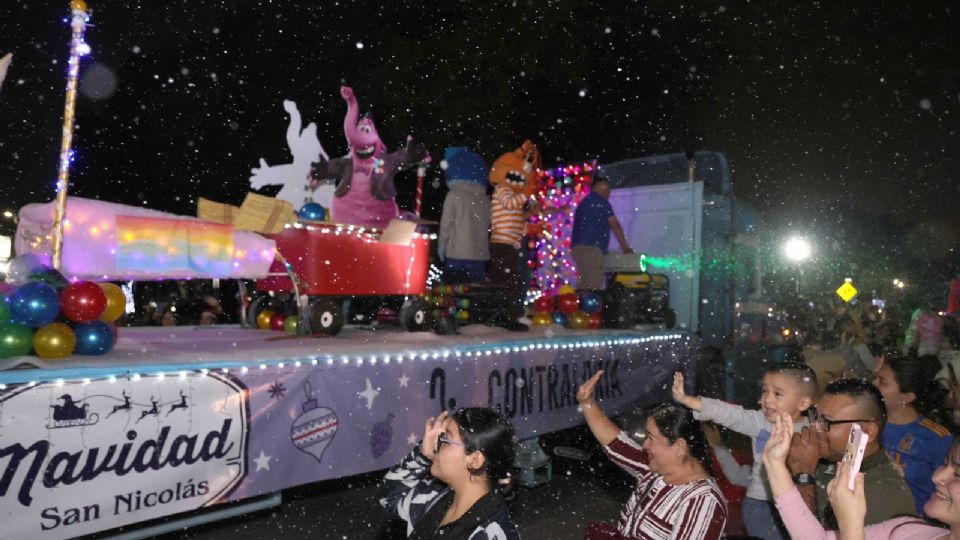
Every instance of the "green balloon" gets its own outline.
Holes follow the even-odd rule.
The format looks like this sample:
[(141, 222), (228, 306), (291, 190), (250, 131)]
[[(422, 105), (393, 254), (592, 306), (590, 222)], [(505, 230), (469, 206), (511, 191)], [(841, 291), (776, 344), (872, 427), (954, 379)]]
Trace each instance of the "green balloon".
[(296, 335), (298, 332), (298, 317), (295, 315), (289, 315), (284, 320), (284, 330), (286, 334), (292, 335)]
[(11, 322), (11, 314), (5, 297), (0, 296), (0, 324), (5, 324)]
[(7, 358), (17, 356), (21, 356), (29, 354), (32, 349), (33, 343), (33, 332), (28, 326), (17, 323), (0, 324), (0, 358)]

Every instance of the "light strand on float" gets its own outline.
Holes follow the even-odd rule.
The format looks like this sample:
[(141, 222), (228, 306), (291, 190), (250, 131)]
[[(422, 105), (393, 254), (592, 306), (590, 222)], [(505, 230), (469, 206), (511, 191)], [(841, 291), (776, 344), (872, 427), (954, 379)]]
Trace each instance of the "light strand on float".
[[(338, 356), (342, 366), (353, 366), (375, 365), (380, 362), (387, 365), (395, 360), (397, 364), (402, 364), (405, 359), (426, 361), (437, 360), (462, 362), (462, 358), (493, 357), (537, 350), (561, 350), (568, 351), (642, 345), (646, 348), (676, 341), (686, 343), (691, 342), (691, 336), (683, 333), (671, 333), (643, 336), (631, 333), (608, 336), (593, 336), (588, 339), (577, 335), (540, 339), (517, 340), (503, 343), (450, 346), (386, 354), (380, 359), (376, 353), (369, 353)], [(307, 357), (265, 360), (247, 365), (232, 363), (227, 367), (212, 361), (205, 367), (192, 367), (188, 369), (170, 366), (147, 374), (148, 379), (132, 368), (122, 375), (106, 374), (67, 380), (55, 373), (41, 375), (30, 382), (9, 380), (14, 373), (4, 373), (5, 383), (0, 383), (0, 390), (5, 390), (10, 385), (26, 384), (31, 387), (43, 382), (50, 382), (60, 386), (70, 382), (81, 382), (88, 385), (93, 380), (106, 380), (111, 383), (116, 383), (119, 377), (125, 377), (134, 382), (143, 380), (163, 382), (168, 375), (184, 380), (192, 374), (208, 375), (213, 369), (225, 375), (230, 373), (249, 374), (252, 368), (259, 368), (256, 373), (261, 373), (271, 368), (282, 370), (289, 367), (291, 361), (294, 368), (311, 368), (320, 364), (321, 358), (311, 356)], [(322, 359), (326, 366), (335, 366), (335, 358), (331, 355), (324, 355)]]
[(89, 17), (85, 0), (71, 0), (70, 5), (72, 16), (71, 26), (72, 30), (72, 36), (70, 54), (68, 62), (68, 73), (62, 133), (62, 138), (56, 194), (55, 216), (53, 226), (54, 230), (52, 250), (52, 264), (55, 269), (61, 269), (64, 219), (66, 215), (66, 206), (74, 120), (74, 115), (79, 67), (79, 56), (85, 45), (84, 40), (84, 34)]

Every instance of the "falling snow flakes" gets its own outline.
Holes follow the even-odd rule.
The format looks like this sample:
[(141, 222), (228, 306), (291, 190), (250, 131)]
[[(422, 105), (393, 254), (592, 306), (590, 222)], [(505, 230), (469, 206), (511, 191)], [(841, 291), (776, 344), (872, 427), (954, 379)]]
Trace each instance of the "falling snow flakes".
[(919, 104), (920, 104), (921, 109), (926, 110), (930, 110), (932, 106), (932, 104), (929, 98), (925, 98), (921, 99)]
[(132, 47), (131, 50), (134, 54), (140, 54), (141, 52), (141, 47), (136, 45)]

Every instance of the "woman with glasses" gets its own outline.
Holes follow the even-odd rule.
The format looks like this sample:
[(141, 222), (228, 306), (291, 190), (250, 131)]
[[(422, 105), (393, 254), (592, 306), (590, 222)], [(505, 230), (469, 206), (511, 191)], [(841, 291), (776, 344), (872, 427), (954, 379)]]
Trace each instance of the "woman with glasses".
[(947, 525), (950, 530), (912, 516), (895, 517), (870, 525), (865, 525), (868, 507), (863, 473), (859, 473), (854, 480), (854, 490), (849, 490), (850, 465), (845, 462), (838, 464), (836, 476), (830, 481), (826, 488), (830, 504), (836, 517), (838, 531), (827, 531), (803, 500), (793, 480), (786, 462), (792, 446), (793, 421), (788, 414), (777, 419), (773, 432), (765, 447), (763, 460), (779, 513), (793, 540), (834, 540), (838, 538), (845, 540), (907, 540), (960, 539), (960, 448), (955, 442), (945, 462), (934, 472), (932, 480), (937, 489), (923, 505), (926, 515)]
[(385, 476), (377, 495), (379, 504), (395, 517), (406, 521), (408, 537), (418, 539), (519, 540), (520, 536), (510, 518), (508, 508), (502, 497), (511, 487), (511, 470), (514, 460), (514, 429), (507, 419), (495, 411), (485, 408), (464, 408), (450, 415), (445, 411), (438, 416), (427, 420), (423, 442)]
[(946, 391), (935, 379), (936, 372), (942, 367), (936, 357), (923, 357), (890, 357), (882, 362), (876, 372), (873, 383), (883, 396), (887, 413), (887, 423), (882, 434), (883, 447), (892, 460), (902, 468), (905, 479), (913, 495), (918, 513), (922, 513), (924, 505), (935, 489), (930, 479), (932, 474), (944, 462), (953, 440), (948, 429), (935, 421), (943, 414)]
[(586, 539), (674, 539), (679, 540), (718, 539), (723, 537), (727, 513), (725, 499), (709, 471), (706, 442), (699, 423), (686, 407), (669, 403), (662, 404), (650, 410), (646, 423), (646, 439), (641, 447), (605, 415), (594, 397), (594, 391), (603, 371), (599, 371), (579, 388), (577, 395), (586, 423), (612, 462), (637, 479), (637, 485), (622, 512), (618, 525), (590, 523), (586, 532)]

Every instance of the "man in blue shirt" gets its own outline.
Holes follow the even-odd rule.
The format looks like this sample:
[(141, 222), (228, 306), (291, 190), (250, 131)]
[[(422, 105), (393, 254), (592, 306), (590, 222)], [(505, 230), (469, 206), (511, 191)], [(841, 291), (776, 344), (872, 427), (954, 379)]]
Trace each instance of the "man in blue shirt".
[(598, 176), (593, 181), (590, 192), (580, 203), (575, 213), (571, 243), (579, 277), (577, 290), (601, 290), (605, 289), (603, 259), (609, 244), (610, 230), (614, 233), (624, 253), (633, 253), (623, 233), (622, 227), (617, 219), (609, 202), (610, 188), (609, 182), (606, 178)]

